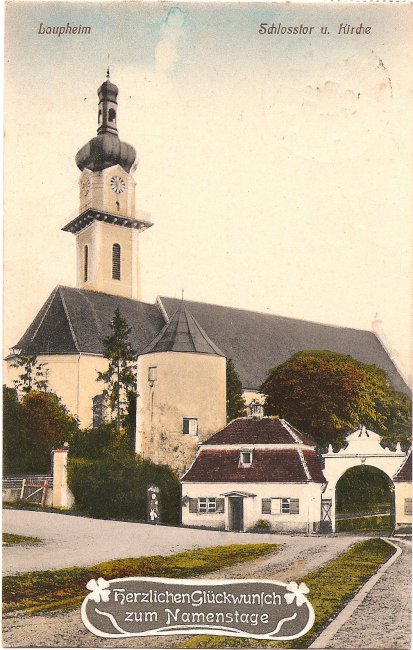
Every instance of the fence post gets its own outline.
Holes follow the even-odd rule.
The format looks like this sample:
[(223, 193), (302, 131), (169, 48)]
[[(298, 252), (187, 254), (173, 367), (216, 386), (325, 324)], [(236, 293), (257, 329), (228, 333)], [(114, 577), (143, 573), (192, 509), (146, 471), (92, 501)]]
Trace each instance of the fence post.
[(24, 494), (26, 484), (26, 480), (25, 477), (22, 481), (21, 491), (20, 496), (20, 500), (23, 500)]
[(48, 481), (46, 480), (44, 481), (42, 497), (41, 502), (41, 507), (44, 508), (46, 503), (47, 492), (48, 488)]

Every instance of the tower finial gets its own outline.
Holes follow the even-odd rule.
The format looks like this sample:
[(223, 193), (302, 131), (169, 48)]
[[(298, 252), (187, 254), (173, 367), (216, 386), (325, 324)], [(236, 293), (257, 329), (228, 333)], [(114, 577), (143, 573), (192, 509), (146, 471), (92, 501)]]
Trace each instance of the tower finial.
[(106, 76), (108, 80), (110, 77), (110, 55), (108, 52), (108, 60), (107, 71)]
[(184, 289), (182, 289), (181, 292), (181, 301), (183, 304), (184, 300)]

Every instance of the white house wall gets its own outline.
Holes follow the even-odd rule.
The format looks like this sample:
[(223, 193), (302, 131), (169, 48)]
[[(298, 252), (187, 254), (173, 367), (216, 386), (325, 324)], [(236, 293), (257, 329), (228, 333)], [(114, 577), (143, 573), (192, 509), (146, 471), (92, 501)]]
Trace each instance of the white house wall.
[(412, 525), (412, 515), (408, 514), (408, 509), (406, 500), (410, 500), (410, 512), (411, 514), (412, 486), (412, 482), (402, 482), (396, 481), (395, 484), (395, 524), (396, 528)]
[[(314, 483), (288, 483), (282, 484), (272, 483), (188, 483), (182, 482), (182, 523), (187, 526), (225, 529), (229, 529), (229, 515), (228, 497), (225, 498), (225, 504), (224, 513), (189, 513), (189, 498), (222, 498), (223, 494), (233, 491), (248, 493), (256, 495), (255, 497), (244, 497), (244, 530), (250, 529), (260, 520), (267, 520), (271, 525), (272, 530), (278, 532), (311, 532), (318, 529), (320, 518), (322, 485)], [(262, 498), (299, 498), (299, 514), (262, 514)]]

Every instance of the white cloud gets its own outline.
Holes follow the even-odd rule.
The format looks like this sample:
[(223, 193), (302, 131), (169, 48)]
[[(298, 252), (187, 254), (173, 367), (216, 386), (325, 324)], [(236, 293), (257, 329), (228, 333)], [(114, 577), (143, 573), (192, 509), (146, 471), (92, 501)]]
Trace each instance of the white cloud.
[(175, 66), (179, 59), (179, 44), (184, 32), (183, 28), (185, 20), (185, 14), (179, 7), (173, 7), (168, 10), (166, 18), (161, 28), (161, 37), (155, 49), (156, 72), (165, 74), (174, 69)]

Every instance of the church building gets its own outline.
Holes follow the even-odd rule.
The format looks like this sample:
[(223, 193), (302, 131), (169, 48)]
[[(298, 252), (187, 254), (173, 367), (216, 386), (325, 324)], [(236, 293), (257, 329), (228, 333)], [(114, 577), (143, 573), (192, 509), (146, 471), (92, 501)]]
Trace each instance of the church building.
[(142, 233), (152, 225), (147, 214), (135, 206), (135, 187), (136, 151), (130, 144), (121, 141), (118, 134), (118, 87), (110, 81), (109, 74), (98, 90), (98, 133), (77, 152), (76, 161), (79, 171), (79, 215), (64, 226), (63, 230), (75, 235), (77, 255), (77, 287), (57, 286), (8, 356), (9, 382), (11, 386), (20, 371), (12, 366), (16, 357), (36, 355), (39, 362), (47, 364), (49, 387), (78, 418), (82, 427), (89, 427), (101, 421), (103, 385), (96, 381), (97, 372), (106, 369), (102, 340), (109, 333), (111, 320), (117, 307), (131, 329), (130, 342), (138, 354), (138, 384), (136, 450), (158, 462), (167, 462), (182, 470), (188, 468), (194, 457), (197, 445), (226, 425), (225, 359), (231, 359), (241, 380), (247, 405), (263, 403), (259, 390), (270, 368), (283, 362), (296, 352), (307, 349), (323, 349), (347, 354), (363, 362), (376, 365), (384, 370), (394, 388), (408, 393), (405, 382), (379, 339), (373, 332), (321, 324), (234, 308), (158, 296), (154, 304), (142, 302), (139, 254)]

